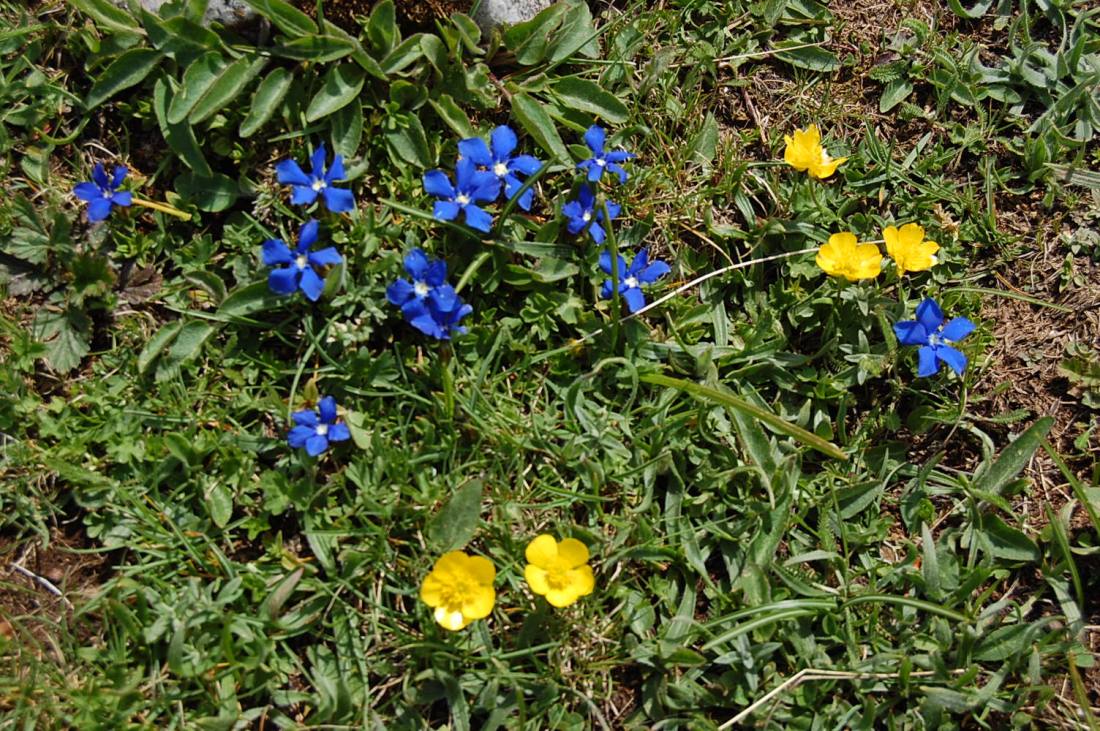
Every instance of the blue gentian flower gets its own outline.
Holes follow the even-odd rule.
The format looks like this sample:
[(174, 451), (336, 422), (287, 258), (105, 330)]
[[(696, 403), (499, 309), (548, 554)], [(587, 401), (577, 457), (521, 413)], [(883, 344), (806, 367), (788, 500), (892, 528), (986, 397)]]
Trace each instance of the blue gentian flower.
[(450, 284), (444, 284), (437, 289), (433, 296), (417, 301), (417, 305), (405, 313), (410, 324), (423, 333), (440, 340), (449, 340), (453, 334), (463, 334), (467, 332), (466, 328), (457, 323), (473, 311), (472, 306), (463, 302)]
[(411, 280), (398, 279), (387, 288), (386, 297), (391, 304), (401, 307), (403, 313), (407, 315), (420, 313), (425, 299), (430, 297), (438, 300), (445, 307), (450, 305), (449, 296), (444, 288), (447, 270), (444, 260), (429, 260), (423, 251), (418, 248), (413, 250), (404, 258), (404, 268)]
[[(597, 210), (595, 198), (591, 189), (587, 184), (580, 186), (577, 199), (567, 202), (562, 209), (562, 213), (567, 219), (567, 228), (570, 234), (574, 235), (578, 234), (587, 227), (589, 233), (596, 244), (602, 244), (605, 239), (605, 232), (602, 225), (604, 217), (602, 206)], [(619, 215), (621, 209), (619, 205), (611, 201), (606, 202), (611, 221)]]
[(114, 205), (127, 207), (132, 204), (132, 195), (129, 191), (117, 191), (128, 171), (125, 166), (118, 166), (114, 168), (113, 176), (109, 179), (102, 164), (97, 163), (94, 167), (92, 175), (92, 181), (82, 182), (75, 186), (73, 192), (79, 198), (89, 203), (87, 216), (89, 221), (96, 222), (106, 219)]
[[(647, 249), (642, 249), (637, 254), (628, 268), (622, 256), (618, 257), (619, 292), (626, 302), (630, 312), (633, 313), (645, 306), (645, 298), (640, 286), (654, 283), (658, 279), (671, 271), (669, 265), (659, 259), (649, 263)], [(600, 255), (599, 266), (607, 275), (612, 275), (612, 260), (609, 252), (605, 250)], [(601, 289), (601, 297), (607, 299), (613, 296), (612, 279), (607, 279)]]
[(288, 445), (294, 449), (305, 447), (308, 456), (314, 457), (327, 450), (331, 442), (344, 441), (350, 438), (349, 427), (343, 423), (336, 423), (337, 415), (337, 408), (335, 400), (332, 396), (326, 396), (318, 402), (318, 411), (304, 410), (294, 413), (292, 417), (295, 425), (290, 431), (288, 437)]
[(263, 244), (262, 252), (264, 264), (268, 266), (287, 265), (283, 268), (273, 269), (269, 275), (269, 288), (279, 294), (288, 296), (300, 288), (311, 301), (318, 301), (324, 289), (324, 279), (317, 273), (316, 269), (340, 264), (343, 260), (335, 247), (328, 247), (312, 253), (309, 249), (318, 241), (318, 222), (312, 219), (301, 227), (297, 247), (293, 252), (282, 240), (276, 239), (267, 240)]
[(438, 220), (449, 221), (456, 220), (460, 212), (464, 212), (466, 224), (475, 229), (486, 233), (490, 231), (492, 223), (492, 216), (475, 204), (491, 202), (497, 198), (500, 188), (500, 179), (490, 171), (477, 171), (476, 162), (464, 156), (456, 163), (455, 186), (451, 184), (450, 180), (441, 170), (434, 170), (425, 174), (423, 178), (424, 189), (429, 194), (441, 199), (434, 204), (433, 214)]
[(355, 206), (354, 198), (350, 190), (332, 187), (333, 182), (342, 180), (345, 176), (342, 156), (335, 153), (332, 165), (325, 171), (325, 162), (327, 155), (323, 143), (311, 155), (311, 173), (307, 175), (295, 160), (280, 161), (276, 166), (278, 183), (293, 185), (292, 203), (296, 205), (311, 205), (320, 193), (329, 211), (341, 213), (353, 210)]
[(957, 317), (946, 323), (942, 310), (933, 299), (925, 299), (916, 309), (915, 320), (896, 323), (894, 329), (899, 341), (905, 345), (919, 346), (918, 355), (918, 377), (925, 377), (933, 375), (939, 370), (939, 363), (944, 362), (957, 374), (961, 375), (967, 364), (967, 357), (952, 345), (964, 338), (976, 328), (975, 323), (964, 317)]
[(625, 183), (628, 178), (626, 171), (619, 164), (635, 157), (632, 153), (620, 150), (612, 151), (605, 151), (604, 146), (606, 138), (606, 132), (598, 125), (593, 125), (585, 132), (584, 139), (593, 156), (577, 164), (577, 169), (587, 170), (587, 178), (589, 182), (596, 182), (600, 180), (605, 170), (618, 175), (620, 183)]
[[(516, 133), (508, 125), (502, 125), (495, 128), (490, 135), (490, 147), (480, 138), (470, 138), (458, 142), (459, 153), (463, 159), (470, 159), (478, 166), (486, 169), (503, 182), (506, 198), (511, 199), (523, 183), (515, 174), (532, 175), (540, 169), (542, 163), (531, 155), (511, 156), (518, 144)], [(518, 205), (525, 211), (529, 211), (534, 197), (534, 187), (525, 191), (518, 201)]]

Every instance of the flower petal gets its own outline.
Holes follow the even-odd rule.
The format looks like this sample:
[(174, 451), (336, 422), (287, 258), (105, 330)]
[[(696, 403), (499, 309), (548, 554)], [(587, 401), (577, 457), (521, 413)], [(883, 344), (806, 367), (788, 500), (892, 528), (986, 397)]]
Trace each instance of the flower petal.
[(425, 280), (429, 264), (428, 258), (424, 251), (418, 248), (414, 248), (405, 257), (403, 261), (404, 268), (410, 277), (415, 281)]
[(343, 258), (335, 247), (326, 247), (326, 248), (310, 253), (308, 257), (308, 261), (311, 266), (319, 268), (326, 266), (334, 266), (343, 262)]
[(548, 571), (532, 564), (527, 564), (525, 568), (524, 576), (527, 583), (533, 593), (537, 595), (545, 595), (550, 589), (548, 581)]
[(518, 155), (510, 160), (508, 164), (509, 170), (517, 171), (525, 175), (530, 175), (534, 174), (542, 167), (542, 163), (535, 157), (528, 155)]
[(618, 176), (620, 184), (625, 183), (628, 178), (628, 173), (620, 165), (613, 163), (608, 163), (606, 167), (609, 173), (613, 174)]
[(311, 178), (324, 180), (324, 172), (325, 160), (327, 156), (325, 146), (323, 143), (315, 149), (310, 158), (311, 170)]
[(85, 201), (92, 201), (98, 199), (103, 198), (102, 192), (99, 186), (92, 182), (82, 182), (75, 186), (73, 190), (74, 195), (78, 198)]
[(922, 324), (929, 333), (937, 331), (943, 323), (944, 319), (943, 313), (938, 304), (930, 298), (925, 300), (916, 308), (915, 319)]
[(469, 575), (478, 583), (483, 585), (490, 586), (494, 582), (496, 575), (496, 569), (490, 560), (482, 556), (469, 556), (465, 565), (465, 569)]
[(117, 189), (125, 178), (128, 171), (127, 167), (118, 164), (114, 169), (112, 178), (109, 187), (112, 189)]
[(92, 179), (99, 187), (105, 189), (110, 187), (110, 182), (102, 164), (98, 163), (93, 167)]
[(644, 284), (651, 284), (661, 277), (669, 273), (671, 270), (668, 264), (662, 261), (654, 261), (640, 273), (637, 276), (638, 281)]
[(948, 364), (956, 374), (961, 375), (967, 364), (967, 357), (959, 350), (949, 345), (940, 345), (935, 351), (936, 357), (940, 360)]
[(433, 170), (424, 174), (423, 181), (425, 192), (433, 196), (449, 200), (455, 197), (455, 191), (447, 175), (439, 170)]
[(558, 557), (565, 562), (569, 569), (574, 569), (588, 562), (589, 558), (589, 552), (587, 546), (582, 542), (573, 538), (565, 538), (557, 546)]
[(306, 266), (301, 272), (301, 278), (299, 283), (299, 287), (309, 300), (315, 302), (320, 298), (324, 288), (324, 281), (310, 266)]
[(514, 131), (508, 125), (500, 125), (492, 130), (490, 137), (492, 152), (494, 159), (500, 161), (506, 160), (516, 148), (518, 144), (518, 140)]
[(595, 153), (602, 153), (603, 151), (606, 138), (606, 132), (600, 125), (593, 125), (584, 133), (584, 140), (588, 147)]
[(447, 266), (445, 261), (439, 259), (429, 262), (421, 278), (429, 285), (433, 287), (438, 287), (444, 284), (447, 273)]
[(594, 183), (600, 180), (605, 169), (603, 166), (593, 164), (588, 169), (587, 180)]
[(386, 292), (387, 299), (392, 305), (401, 306), (412, 300), (416, 297), (414, 285), (407, 280), (402, 279), (398, 279), (388, 286)]
[(488, 171), (478, 171), (474, 175), (471, 181), (471, 186), (468, 193), (474, 201), (483, 202), (492, 202), (499, 196), (501, 188), (501, 183), (500, 178), (493, 173)]
[(491, 230), (492, 224), (492, 216), (476, 205), (470, 204), (464, 208), (466, 224), (472, 228), (487, 233)]
[(648, 264), (648, 248), (642, 248), (637, 253), (633, 259), (626, 273), (626, 276), (635, 276), (641, 272)]
[(318, 413), (312, 410), (302, 410), (292, 414), (292, 418), (296, 425), (305, 426), (309, 427), (312, 429), (318, 425)]
[(491, 612), (495, 603), (495, 590), (490, 586), (481, 586), (470, 592), (464, 599), (461, 606), (461, 613), (470, 620), (475, 620), (487, 617)]
[(300, 228), (297, 248), (300, 253), (308, 251), (316, 242), (318, 238), (319, 224), (316, 219), (311, 219)]
[(318, 192), (309, 186), (294, 186), (292, 189), (291, 203), (295, 205), (311, 205), (317, 198)]
[(338, 154), (334, 154), (333, 162), (325, 174), (324, 181), (329, 184), (337, 181), (341, 181), (346, 177), (343, 162), (343, 157)]
[(919, 348), (918, 353), (918, 377), (927, 377), (935, 374), (938, 370), (938, 364), (936, 356), (936, 350), (930, 346), (924, 345)]
[(296, 267), (288, 267), (270, 271), (268, 279), (269, 289), (280, 295), (287, 295), (291, 294), (297, 290), (298, 286), (299, 273)]
[(579, 597), (578, 593), (571, 585), (562, 589), (548, 591), (545, 595), (546, 601), (556, 608), (563, 608), (572, 605)]
[(95, 200), (90, 201), (87, 212), (88, 220), (92, 222), (102, 221), (107, 218), (111, 211), (112, 203), (109, 199), (104, 198), (100, 198)]
[(598, 245), (602, 245), (605, 239), (605, 232), (598, 222), (593, 221), (589, 227), (588, 232), (594, 242)]
[(958, 317), (953, 319), (945, 325), (940, 335), (946, 340), (953, 342), (958, 342), (964, 338), (976, 329), (976, 325), (971, 321), (964, 317)]
[(465, 628), (469, 624), (471, 620), (467, 618), (459, 611), (449, 611), (447, 607), (440, 606), (436, 608), (433, 615), (437, 623), (445, 629), (452, 631), (458, 631)]
[(307, 439), (305, 446), (307, 454), (312, 457), (315, 457), (327, 450), (329, 445), (328, 439), (324, 436), (319, 435), (315, 435)]
[(441, 606), (444, 602), (444, 597), (448, 587), (446, 582), (442, 580), (441, 572), (434, 570), (424, 579), (421, 585), (420, 592), (420, 598), (424, 603), (433, 608)]
[(354, 210), (355, 206), (354, 196), (350, 190), (342, 188), (326, 187), (322, 191), (322, 195), (329, 211), (336, 213), (344, 213)]
[(292, 185), (309, 187), (312, 182), (304, 172), (296, 161), (288, 159), (281, 161), (276, 165), (277, 179), (279, 183)]
[(623, 293), (623, 297), (630, 312), (634, 313), (641, 309), (645, 306), (645, 299), (644, 294), (640, 288), (636, 287), (628, 287)]
[(129, 191), (119, 191), (112, 194), (111, 199), (113, 205), (127, 207), (132, 204), (132, 193)]
[(635, 155), (624, 150), (613, 150), (615, 151), (610, 151), (605, 154), (605, 158), (609, 164), (608, 167), (611, 168), (610, 163), (621, 163), (636, 157)]
[(452, 201), (447, 201), (441, 200), (435, 202), (433, 208), (433, 215), (436, 219), (446, 221), (454, 221), (457, 217), (461, 209), (459, 205)]
[(348, 426), (343, 423), (337, 423), (331, 425), (328, 432), (327, 437), (330, 441), (344, 441), (350, 439), (350, 431)]
[(282, 240), (276, 239), (271, 239), (266, 241), (262, 245), (262, 257), (263, 263), (267, 266), (273, 266), (283, 264), (289, 264), (293, 262), (293, 256), (289, 248)]
[(570, 571), (568, 575), (571, 586), (579, 596), (585, 596), (593, 592), (595, 584), (593, 571), (591, 567), (587, 565), (581, 565)]
[(558, 557), (558, 543), (551, 534), (540, 534), (528, 544), (525, 550), (525, 556), (528, 563), (544, 568), (552, 568)]
[(461, 140), (457, 145), (459, 153), (463, 159), (468, 159), (475, 165), (479, 166), (490, 167), (493, 165), (493, 159), (488, 147), (483, 139), (475, 137)]
[(289, 432), (287, 440), (290, 447), (296, 449), (304, 447), (308, 439), (312, 438), (315, 434), (314, 428), (307, 426), (295, 426)]
[(337, 418), (336, 402), (333, 396), (326, 396), (319, 401), (318, 406), (318, 410), (321, 422), (327, 424), (333, 424)]
[(914, 346), (917, 345), (925, 345), (928, 340), (928, 332), (919, 322), (913, 321), (903, 321), (894, 324), (894, 331), (900, 343), (904, 345)]
[(431, 314), (427, 308), (420, 308), (419, 314), (408, 319), (409, 324), (424, 334), (437, 339), (447, 339), (447, 334)]

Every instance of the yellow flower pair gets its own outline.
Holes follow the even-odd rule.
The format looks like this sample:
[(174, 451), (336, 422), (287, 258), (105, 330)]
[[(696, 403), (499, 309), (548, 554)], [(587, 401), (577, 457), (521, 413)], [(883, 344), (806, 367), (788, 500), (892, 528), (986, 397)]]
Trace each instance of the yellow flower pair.
[[(818, 250), (816, 262), (821, 269), (831, 276), (842, 276), (851, 281), (874, 278), (881, 272), (883, 258), (876, 244), (859, 244), (855, 235), (848, 231), (831, 235), (829, 241)], [(924, 228), (912, 222), (899, 228), (887, 226), (882, 232), (888, 254), (894, 261), (900, 277), (908, 272), (925, 271), (938, 262), (935, 254), (939, 249), (938, 243), (924, 240), (925, 233)]]
[[(451, 551), (441, 556), (421, 586), (420, 598), (434, 610), (434, 618), (444, 628), (453, 631), (461, 630), (473, 621), (488, 616), (495, 603), (496, 595), (493, 586), (497, 570), (489, 560), (480, 556), (470, 556), (461, 551)], [(525, 578), (533, 593), (544, 596), (554, 607), (567, 607), (594, 590), (594, 577), (591, 567), (587, 565), (589, 555), (587, 547), (576, 539), (568, 538), (559, 542), (551, 535), (541, 534), (527, 546)]]

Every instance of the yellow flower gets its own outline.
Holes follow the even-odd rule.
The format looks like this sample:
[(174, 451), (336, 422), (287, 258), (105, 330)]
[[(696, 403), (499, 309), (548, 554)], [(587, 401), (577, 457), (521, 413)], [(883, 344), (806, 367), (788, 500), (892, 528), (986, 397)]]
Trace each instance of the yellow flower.
[(852, 281), (874, 278), (881, 272), (882, 255), (876, 245), (870, 244), (858, 244), (856, 236), (848, 231), (831, 235), (828, 242), (819, 249), (815, 261), (821, 269), (831, 276), (843, 276)]
[(787, 163), (799, 171), (808, 171), (809, 175), (821, 179), (827, 178), (834, 174), (838, 166), (845, 162), (849, 158), (831, 158), (820, 143), (821, 136), (816, 124), (811, 124), (806, 130), (796, 129), (793, 136), (784, 135), (785, 145), (784, 158)]
[(895, 261), (899, 277), (908, 272), (926, 271), (938, 262), (935, 254), (940, 248), (936, 242), (924, 240), (925, 230), (915, 223), (904, 224), (900, 229), (890, 226), (882, 230), (888, 255)]
[(435, 609), (434, 618), (444, 628), (453, 631), (461, 630), (473, 621), (489, 615), (495, 603), (495, 591), (493, 587), (496, 571), (489, 559), (478, 556), (470, 556), (461, 551), (451, 551), (441, 556), (421, 586), (420, 597), (429, 606)]
[(525, 569), (525, 578), (534, 594), (544, 595), (549, 603), (556, 607), (566, 607), (577, 601), (580, 597), (591, 593), (594, 588), (594, 577), (591, 567), (587, 565), (589, 554), (586, 546), (576, 539), (568, 538), (558, 543), (552, 535), (542, 534), (535, 538), (526, 549), (527, 565)]

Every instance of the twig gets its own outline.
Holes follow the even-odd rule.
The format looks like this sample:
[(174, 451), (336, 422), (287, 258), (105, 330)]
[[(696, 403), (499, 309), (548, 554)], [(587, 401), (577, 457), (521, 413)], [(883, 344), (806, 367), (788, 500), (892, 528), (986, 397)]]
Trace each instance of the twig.
[(73, 605), (64, 595), (60, 589), (47, 579), (32, 572), (17, 563), (10, 563), (9, 568), (19, 573), (25, 577), (34, 580), (40, 584), (51, 593), (59, 597), (70, 610), (74, 609)]

